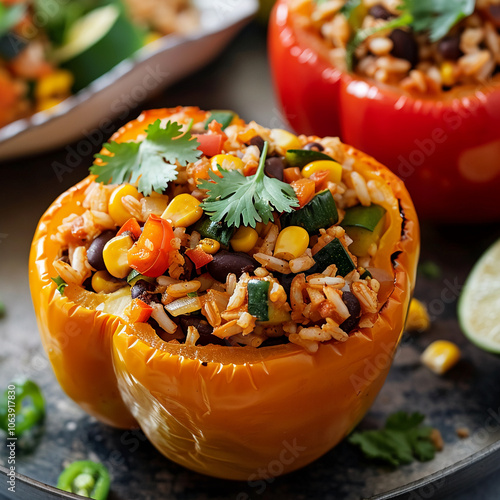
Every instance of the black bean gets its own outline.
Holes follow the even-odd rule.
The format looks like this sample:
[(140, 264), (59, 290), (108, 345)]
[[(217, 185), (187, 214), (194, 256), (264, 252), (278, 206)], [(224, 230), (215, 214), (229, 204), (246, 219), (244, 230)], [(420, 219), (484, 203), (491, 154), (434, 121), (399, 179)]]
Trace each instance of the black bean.
[(187, 335), (188, 326), (192, 326), (196, 327), (200, 336), (196, 343), (198, 345), (207, 345), (211, 344), (220, 345), (227, 345), (226, 340), (218, 338), (218, 337), (212, 334), (214, 328), (203, 318), (198, 316), (184, 315), (180, 315), (177, 319), (184, 334)]
[(258, 147), (261, 152), (262, 152), (264, 145), (264, 139), (261, 137), (257, 135), (253, 137), (248, 141), (249, 146), (250, 145), (253, 145)]
[(265, 160), (265, 173), (268, 177), (272, 177), (277, 179), (283, 182), (283, 172), (285, 167), (285, 163), (283, 157), (270, 157)]
[(412, 33), (399, 29), (394, 29), (389, 36), (393, 43), (393, 47), (391, 54), (395, 57), (409, 61), (412, 67), (417, 65), (419, 58), (419, 54), (418, 45)]
[(180, 280), (188, 281), (192, 279), (195, 275), (194, 270), (195, 272), (195, 267), (193, 263), (189, 258), (185, 258), (185, 263), (184, 261), (183, 267), (184, 271), (182, 273), (179, 277)]
[(103, 232), (93, 240), (89, 247), (87, 251), (87, 256), (89, 264), (96, 270), (104, 270), (106, 269), (103, 258), (103, 249), (107, 242), (113, 238), (116, 234), (116, 231), (108, 230)]
[(202, 336), (207, 336), (212, 335), (213, 328), (206, 320), (199, 316), (183, 315), (177, 317), (180, 326), (184, 334), (187, 334), (188, 327), (192, 326), (196, 327), (201, 337)]
[(306, 150), (324, 151), (324, 147), (320, 143), (316, 142), (309, 142), (302, 148)]
[(241, 252), (230, 252), (222, 250), (214, 255), (214, 259), (207, 266), (208, 271), (212, 277), (221, 282), (224, 283), (228, 274), (234, 273), (238, 279), (244, 272), (253, 272), (258, 265), (258, 264), (252, 257), (245, 253)]
[(347, 292), (343, 292), (342, 299), (349, 311), (350, 315), (339, 327), (347, 333), (348, 333), (354, 329), (357, 326), (361, 312), (361, 308), (358, 300), (352, 292), (345, 291)]
[(439, 53), (446, 59), (456, 61), (464, 54), (460, 48), (460, 35), (454, 35), (446, 37), (439, 41), (437, 48)]
[(379, 4), (378, 4), (371, 7), (368, 12), (369, 14), (370, 15), (376, 19), (390, 20), (393, 16), (394, 17), (392, 13), (386, 9), (383, 5)]
[(131, 295), (132, 299), (139, 298), (149, 293), (147, 292), (151, 292), (155, 289), (155, 285), (145, 280), (139, 279), (131, 288)]

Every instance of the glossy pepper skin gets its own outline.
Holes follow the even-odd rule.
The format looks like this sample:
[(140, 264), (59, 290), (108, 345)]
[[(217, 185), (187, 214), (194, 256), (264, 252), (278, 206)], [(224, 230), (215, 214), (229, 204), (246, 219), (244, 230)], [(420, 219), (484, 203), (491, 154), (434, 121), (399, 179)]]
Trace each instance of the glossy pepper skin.
[[(283, 473), (302, 467), (328, 451), (350, 432), (368, 410), (384, 382), (402, 331), (414, 282), (419, 249), (419, 231), (415, 210), (403, 183), (387, 169), (363, 153), (355, 151), (355, 169), (380, 184), (386, 198), (387, 224), (374, 264), (386, 276), (384, 296), (388, 297), (372, 328), (364, 328), (352, 334), (346, 343), (322, 343), (317, 353), (311, 354), (293, 344), (261, 348), (215, 346), (188, 346), (163, 342), (147, 324), (128, 324), (117, 318), (89, 311), (59, 296), (47, 277), (40, 285), (40, 276), (51, 275), (46, 269), (49, 251), (42, 252), (43, 244), (35, 240), (31, 266), (31, 287), (36, 301), (42, 288), (51, 300), (36, 303), (45, 346), (58, 345), (57, 337), (58, 329), (51, 330), (53, 309), (59, 315), (59, 329), (64, 311), (67, 322), (94, 314), (86, 329), (87, 347), (59, 352), (51, 360), (65, 391), (80, 367), (72, 367), (72, 359), (78, 357), (82, 364), (95, 362), (95, 351), (102, 351), (99, 370), (103, 370), (107, 362), (115, 377), (107, 380), (109, 411), (96, 403), (101, 395), (97, 393), (93, 401), (90, 392), (69, 394), (105, 422), (123, 425), (116, 409), (127, 407), (152, 443), (170, 459), (196, 471), (218, 477), (243, 480), (255, 480), (274, 459), (280, 461)], [(142, 132), (145, 122), (158, 116), (168, 117), (174, 110), (147, 112), (120, 131), (130, 139)], [(74, 188), (70, 197), (60, 198), (56, 203), (66, 214), (76, 209), (76, 201), (90, 180), (86, 179)], [(120, 394), (110, 398), (117, 385)], [(51, 246), (52, 258), (56, 249)]]
[(500, 219), (500, 206), (496, 201), (496, 194), (500, 187), (500, 74), (483, 86), (462, 86), (434, 97), (414, 97), (394, 87), (380, 85), (358, 76), (341, 72), (329, 62), (327, 48), (319, 35), (297, 25), (295, 14), (289, 10), (289, 0), (279, 0), (272, 14), (269, 27), (269, 53), (274, 81), (284, 114), (295, 130), (307, 134), (339, 136), (342, 140), (371, 155), (390, 168), (404, 180), (420, 217), (445, 222), (483, 222)]

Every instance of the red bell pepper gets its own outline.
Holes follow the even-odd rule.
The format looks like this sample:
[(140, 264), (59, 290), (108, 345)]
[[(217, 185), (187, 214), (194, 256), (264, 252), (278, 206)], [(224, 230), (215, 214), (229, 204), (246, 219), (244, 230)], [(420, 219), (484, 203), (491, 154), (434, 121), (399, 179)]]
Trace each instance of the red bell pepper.
[(481, 86), (460, 86), (436, 96), (415, 97), (395, 87), (378, 85), (374, 82), (352, 74), (343, 73), (333, 66), (328, 59), (328, 49), (320, 35), (299, 25), (290, 9), (288, 0), (278, 0), (271, 17), (269, 32), (269, 52), (274, 81), (285, 116), (296, 131), (306, 134), (340, 136), (342, 140), (364, 151), (389, 167), (405, 181), (421, 217), (450, 222), (474, 222), (500, 219), (500, 206), (496, 198), (500, 188), (500, 75), (495, 76), (489, 83)]
[(188, 249), (185, 253), (188, 257), (193, 263), (197, 269), (199, 269), (213, 260), (213, 256), (200, 248), (196, 248), (192, 249)]
[(168, 221), (153, 214), (151, 214), (145, 224), (140, 238), (128, 252), (128, 261), (130, 266), (141, 274), (150, 277), (157, 277), (164, 273), (169, 265), (169, 252), (172, 250), (171, 241), (174, 236), (172, 228)]
[(124, 223), (118, 232), (116, 236), (118, 236), (124, 233), (125, 232), (129, 232), (134, 239), (137, 240), (139, 239), (142, 233), (141, 227), (135, 218), (130, 218)]

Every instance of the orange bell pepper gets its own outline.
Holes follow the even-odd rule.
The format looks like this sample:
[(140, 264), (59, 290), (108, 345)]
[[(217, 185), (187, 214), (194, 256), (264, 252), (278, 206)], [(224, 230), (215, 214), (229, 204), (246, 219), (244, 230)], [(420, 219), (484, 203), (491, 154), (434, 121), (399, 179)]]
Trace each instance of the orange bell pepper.
[(157, 216), (158, 215), (151, 214), (145, 224), (140, 238), (128, 252), (128, 261), (130, 266), (144, 276), (153, 277), (157, 277), (164, 273), (169, 265), (169, 252), (172, 248), (171, 241), (174, 236), (173, 229), (168, 221)]
[[(419, 230), (415, 210), (403, 183), (387, 169), (368, 156), (344, 146), (355, 158), (352, 168), (375, 182), (385, 197), (387, 225), (373, 263), (385, 304), (374, 318), (373, 327), (356, 329), (345, 343), (324, 342), (313, 355), (293, 343), (266, 347), (191, 346), (162, 341), (148, 324), (128, 322), (121, 318), (96, 310), (103, 297), (70, 284), (62, 297), (50, 278), (56, 274), (51, 264), (60, 249), (50, 238), (63, 218), (72, 213), (82, 213), (81, 200), (93, 177), (89, 177), (59, 197), (42, 218), (35, 235), (30, 258), (30, 284), (43, 342), (59, 381), (66, 392), (86, 410), (104, 422), (121, 427), (134, 426), (134, 418), (154, 445), (170, 459), (196, 471), (218, 477), (245, 480), (258, 479), (268, 464), (286, 454), (279, 470), (285, 473), (308, 464), (329, 450), (348, 434), (366, 413), (383, 384), (402, 333), (415, 278), (419, 247)], [(142, 133), (144, 124), (151, 116), (168, 118), (175, 110), (158, 110), (144, 113), (124, 128), (128, 137)]]
[(141, 227), (140, 226), (136, 219), (132, 217), (132, 218), (128, 219), (121, 227), (116, 236), (119, 236), (125, 232), (129, 232), (135, 240), (139, 239), (142, 233)]
[(142, 322), (146, 322), (150, 318), (153, 308), (140, 299), (137, 298), (132, 300), (131, 304), (128, 306), (124, 312), (127, 317), (129, 318), (132, 323)]

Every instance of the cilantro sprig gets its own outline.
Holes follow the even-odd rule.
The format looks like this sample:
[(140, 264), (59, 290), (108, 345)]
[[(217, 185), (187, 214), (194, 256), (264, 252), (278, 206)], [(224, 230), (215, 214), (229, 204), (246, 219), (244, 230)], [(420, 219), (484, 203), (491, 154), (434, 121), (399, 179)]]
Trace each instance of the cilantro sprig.
[(146, 196), (153, 191), (161, 192), (170, 182), (176, 180), (177, 174), (176, 161), (179, 165), (184, 166), (199, 159), (202, 153), (198, 148), (199, 144), (198, 140), (193, 138), (189, 130), (183, 133), (179, 123), (168, 121), (164, 129), (162, 127), (159, 118), (146, 129), (146, 137), (143, 141), (118, 143), (113, 141), (105, 144), (105, 149), (112, 155), (100, 154), (94, 155), (104, 163), (100, 165), (94, 165), (89, 169), (93, 174), (97, 174), (97, 182), (102, 182), (106, 184), (111, 182), (119, 184), (125, 182), (134, 183), (138, 181), (138, 190)]
[(419, 413), (397, 412), (388, 417), (384, 428), (380, 430), (371, 430), (353, 433), (347, 440), (352, 444), (360, 447), (362, 451), (368, 458), (387, 462), (393, 466), (411, 463), (415, 458), (420, 461), (428, 461), (434, 458), (436, 449), (430, 437), (432, 432), (432, 427), (421, 426), (425, 416)]
[[(365, 39), (379, 31), (404, 27), (411, 27), (417, 32), (428, 32), (431, 41), (436, 42), (445, 36), (455, 24), (465, 17), (473, 13), (475, 6), (475, 0), (404, 0), (399, 8), (401, 15), (380, 26), (357, 31), (348, 44), (346, 54), (348, 70), (352, 71), (354, 63), (354, 53), (356, 49)], [(347, 18), (354, 13), (355, 9), (344, 9), (344, 14)]]
[(279, 212), (290, 212), (299, 205), (297, 198), (293, 189), (290, 185), (277, 179), (268, 177), (264, 173), (265, 162), (269, 144), (265, 141), (256, 174), (246, 177), (237, 170), (225, 170), (218, 166), (219, 171), (223, 177), (218, 176), (213, 172), (209, 172), (210, 180), (204, 180), (200, 182), (199, 187), (208, 191), (209, 195), (200, 206), (208, 213), (212, 221), (224, 222), (230, 226), (238, 227), (242, 225), (255, 227), (257, 222), (267, 223), (274, 220), (272, 213), (273, 209)]

